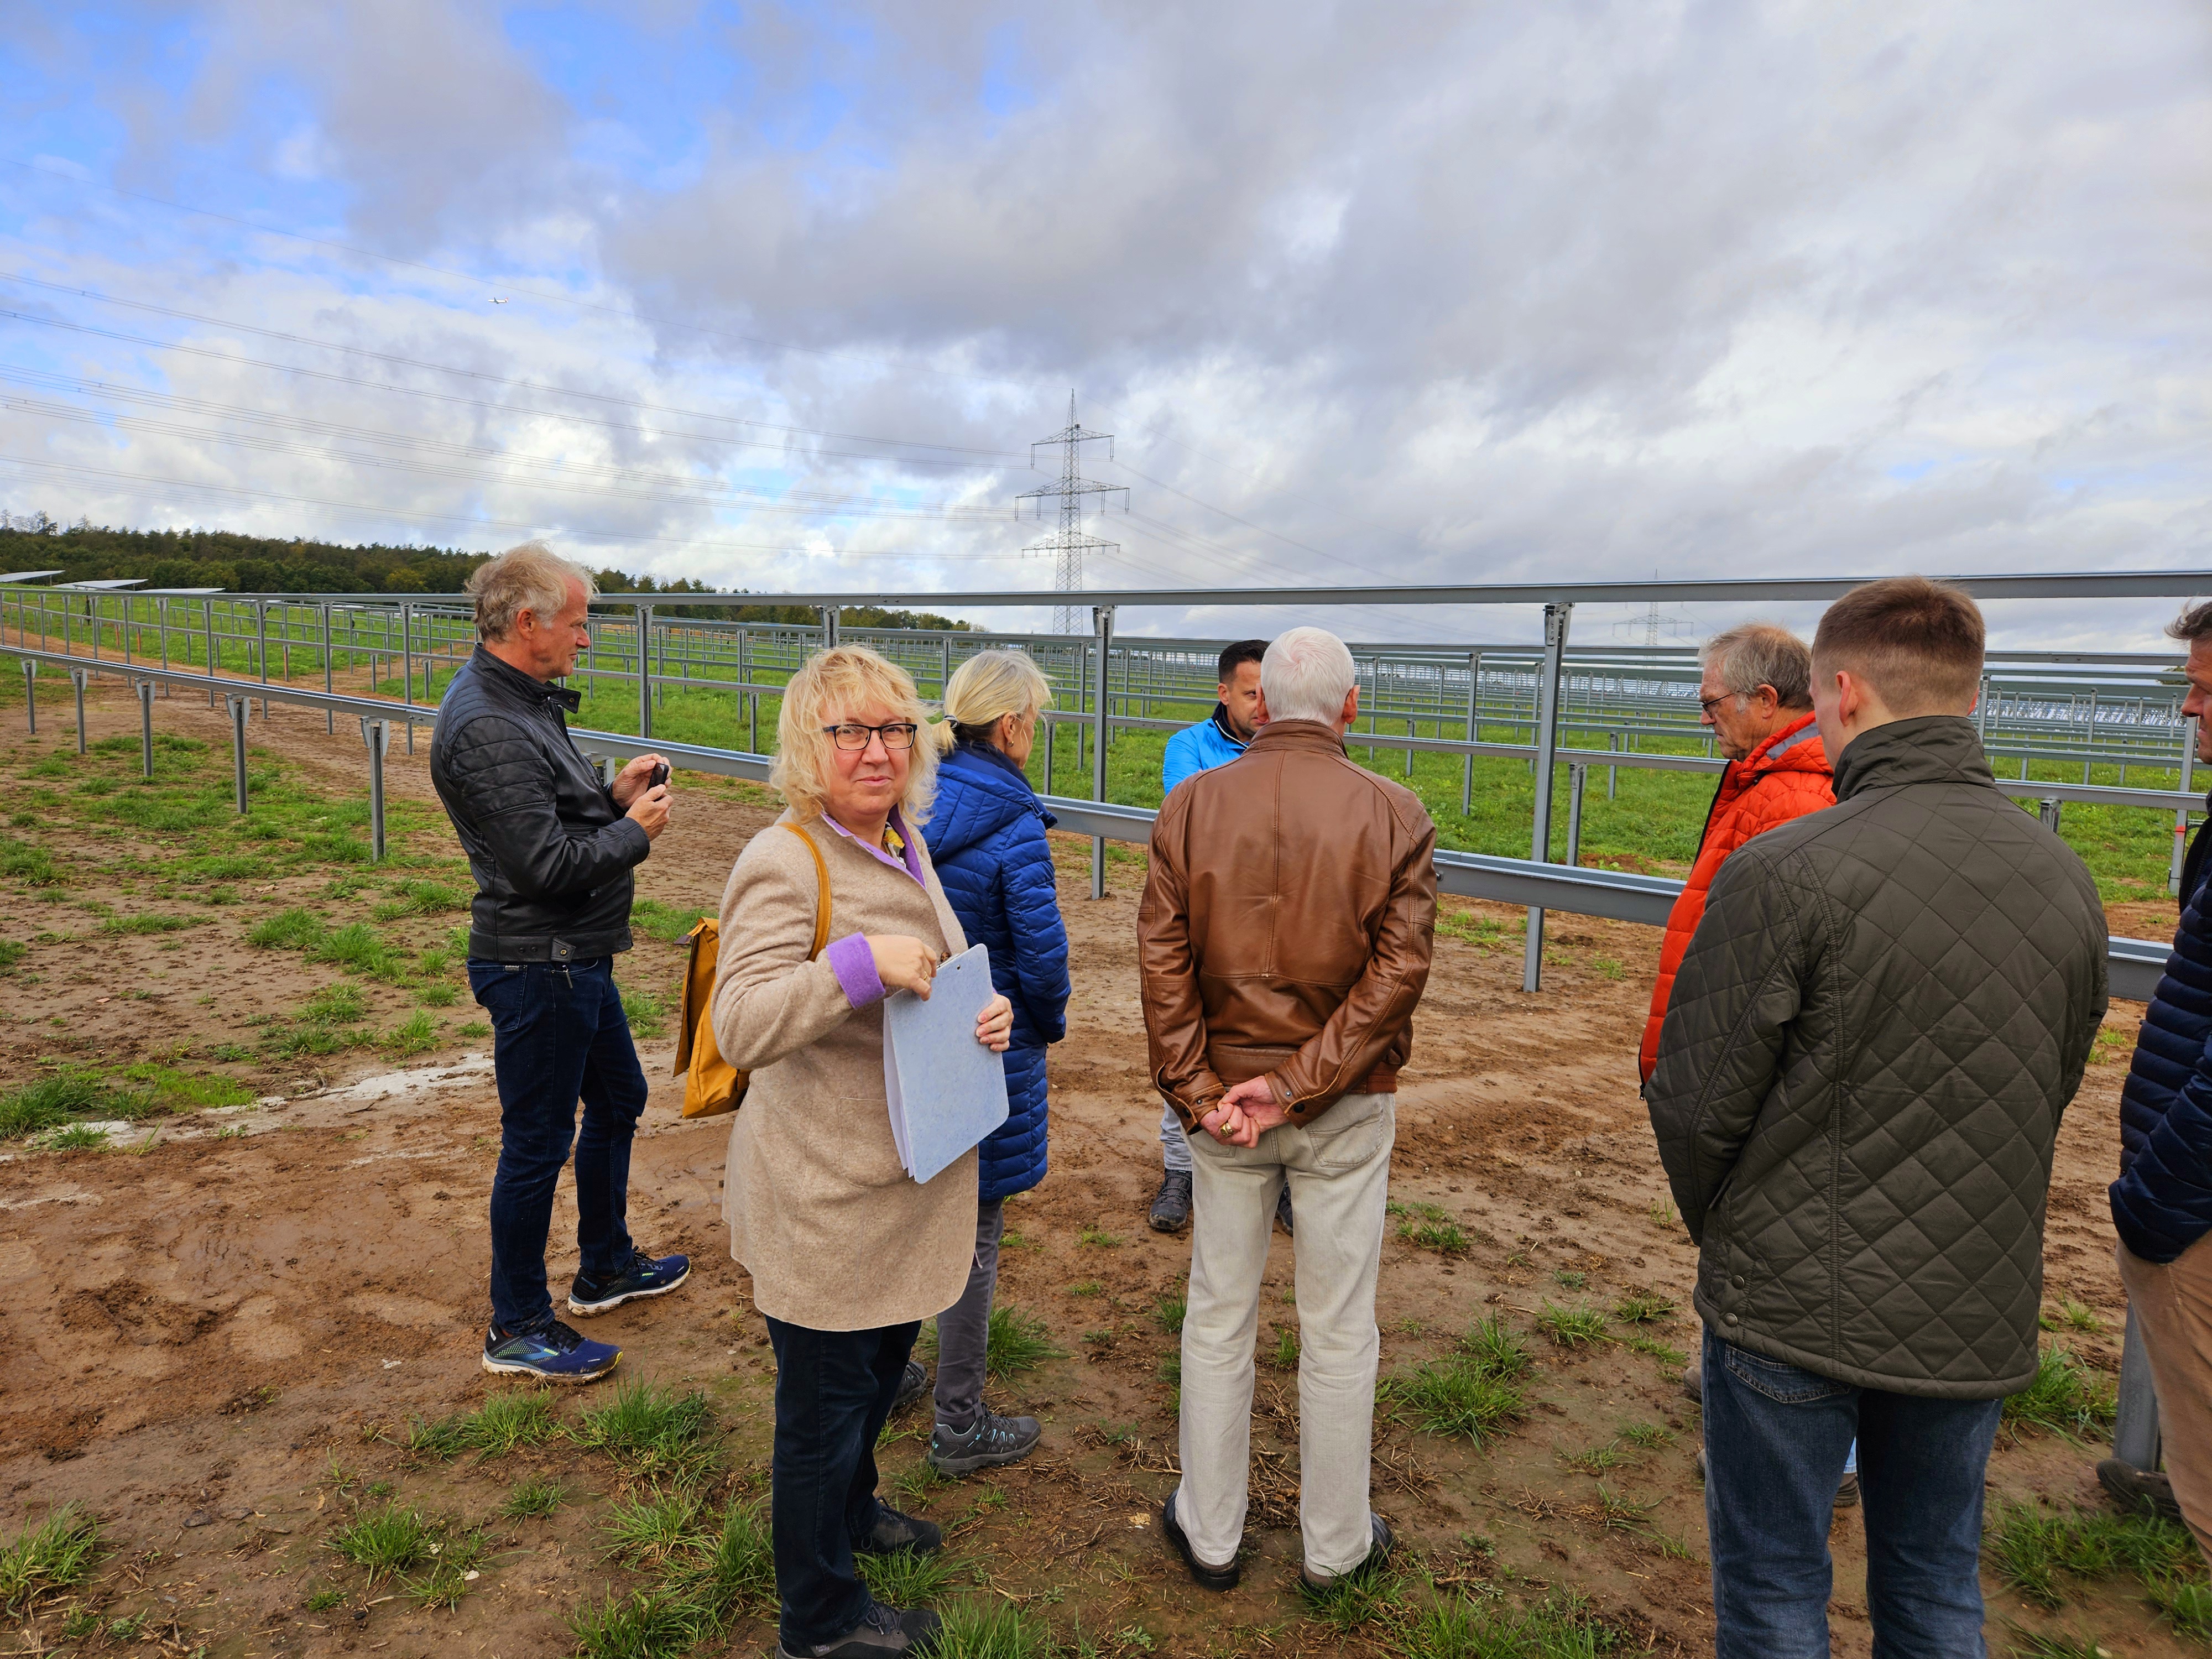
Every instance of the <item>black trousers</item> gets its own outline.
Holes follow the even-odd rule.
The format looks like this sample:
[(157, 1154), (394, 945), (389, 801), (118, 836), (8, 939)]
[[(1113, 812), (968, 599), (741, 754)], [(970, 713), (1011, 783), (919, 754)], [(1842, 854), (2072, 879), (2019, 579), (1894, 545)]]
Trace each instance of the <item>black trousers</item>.
[(854, 1629), (872, 1601), (855, 1570), (852, 1544), (872, 1530), (880, 1509), (873, 1448), (889, 1415), (919, 1329), (918, 1322), (865, 1330), (828, 1332), (770, 1319), (766, 1320), (777, 1364), (771, 1491), (773, 1550), (781, 1606), (779, 1636), (786, 1649), (826, 1644)]

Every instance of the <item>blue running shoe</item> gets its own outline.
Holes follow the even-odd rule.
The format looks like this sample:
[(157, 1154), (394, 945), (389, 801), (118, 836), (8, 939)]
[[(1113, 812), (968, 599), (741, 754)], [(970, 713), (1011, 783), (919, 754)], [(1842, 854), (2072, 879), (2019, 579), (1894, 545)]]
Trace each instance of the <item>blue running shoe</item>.
[(482, 1364), (487, 1372), (526, 1375), (552, 1382), (586, 1383), (599, 1380), (614, 1369), (622, 1355), (618, 1346), (588, 1340), (570, 1327), (550, 1316), (532, 1330), (508, 1332), (495, 1322), (488, 1330)]
[(657, 1259), (634, 1247), (629, 1264), (616, 1273), (599, 1279), (580, 1273), (574, 1279), (567, 1306), (570, 1313), (588, 1317), (607, 1312), (629, 1301), (664, 1294), (678, 1287), (687, 1279), (690, 1265), (687, 1255), (676, 1255)]

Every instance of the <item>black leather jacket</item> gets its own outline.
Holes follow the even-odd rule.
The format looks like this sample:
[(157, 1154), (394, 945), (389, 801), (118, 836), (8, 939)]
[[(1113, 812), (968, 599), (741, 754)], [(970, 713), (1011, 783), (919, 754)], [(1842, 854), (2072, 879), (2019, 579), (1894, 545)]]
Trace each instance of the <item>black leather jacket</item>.
[(588, 960), (629, 950), (634, 866), (649, 855), (650, 842), (641, 826), (626, 817), (568, 734), (564, 714), (580, 706), (578, 692), (535, 680), (479, 647), (451, 683), (440, 706), (429, 758), (432, 780), (467, 854), (477, 885), (469, 942), (470, 958), (498, 962)]

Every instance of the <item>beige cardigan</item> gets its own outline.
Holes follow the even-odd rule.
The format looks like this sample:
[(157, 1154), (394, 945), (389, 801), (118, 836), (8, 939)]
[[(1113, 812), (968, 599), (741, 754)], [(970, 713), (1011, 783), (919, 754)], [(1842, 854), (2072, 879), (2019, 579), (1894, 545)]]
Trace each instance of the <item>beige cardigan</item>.
[[(720, 903), (719, 963), (710, 1016), (722, 1056), (751, 1074), (749, 1090), (731, 1127), (724, 1205), (734, 1256), (752, 1275), (755, 1304), (765, 1316), (817, 1330), (859, 1330), (933, 1317), (958, 1300), (972, 1263), (978, 1206), (978, 1161), (973, 1150), (922, 1185), (903, 1172), (890, 1127), (883, 1071), (881, 1004), (854, 1010), (826, 958), (806, 959), (815, 934), (818, 881), (811, 855), (796, 836), (775, 826), (758, 832), (737, 859)], [(816, 818), (805, 825), (830, 871), (833, 940), (855, 933), (911, 935), (950, 953), (967, 947), (919, 835), (915, 838), (927, 890)]]

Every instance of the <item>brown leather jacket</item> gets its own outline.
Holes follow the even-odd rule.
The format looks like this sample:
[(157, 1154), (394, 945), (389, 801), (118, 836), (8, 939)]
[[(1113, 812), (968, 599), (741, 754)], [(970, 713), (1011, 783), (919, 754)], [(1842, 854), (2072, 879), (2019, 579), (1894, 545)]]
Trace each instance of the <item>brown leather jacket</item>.
[(1292, 1122), (1309, 1123), (1346, 1092), (1390, 1092), (1411, 1048), (1411, 1021), (1430, 969), (1435, 916), (1434, 823), (1413, 792), (1354, 765), (1330, 726), (1310, 720), (1269, 723), (1238, 759), (1188, 779), (1169, 795), (1154, 825), (1138, 930), (1141, 991), (1154, 1081), (1191, 1127), (1231, 1085), (1265, 1075)]

